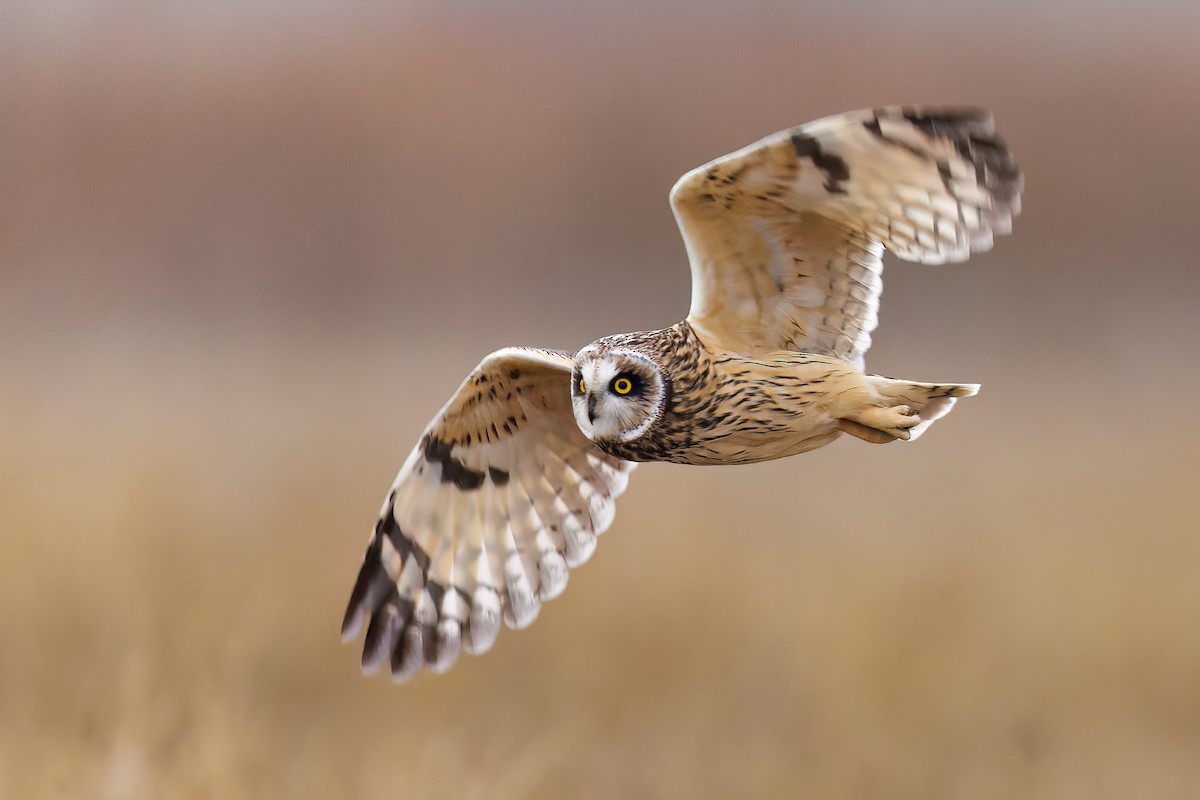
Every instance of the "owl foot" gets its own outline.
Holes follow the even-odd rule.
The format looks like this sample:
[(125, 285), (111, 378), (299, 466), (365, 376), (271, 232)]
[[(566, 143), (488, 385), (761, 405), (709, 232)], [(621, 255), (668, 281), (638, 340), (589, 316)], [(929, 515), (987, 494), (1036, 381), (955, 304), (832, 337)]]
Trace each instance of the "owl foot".
[(839, 426), (842, 430), (870, 442), (882, 443), (898, 439), (908, 441), (911, 436), (910, 429), (922, 422), (917, 411), (906, 405), (899, 405), (890, 407), (865, 407), (846, 417)]

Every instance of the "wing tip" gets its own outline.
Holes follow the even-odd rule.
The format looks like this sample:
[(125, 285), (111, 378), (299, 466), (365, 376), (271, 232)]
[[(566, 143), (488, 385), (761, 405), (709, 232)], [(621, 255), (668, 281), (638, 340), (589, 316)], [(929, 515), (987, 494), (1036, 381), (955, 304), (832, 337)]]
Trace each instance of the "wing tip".
[(964, 159), (976, 166), (988, 169), (996, 190), (1007, 190), (1015, 187), (1017, 195), (1023, 184), (1023, 175), (1009, 147), (996, 133), (993, 113), (987, 108), (976, 106), (946, 106), (897, 105), (878, 107), (872, 110), (865, 124), (878, 135), (881, 131), (880, 121), (885, 118), (904, 122), (920, 131), (930, 139), (951, 141)]
[[(498, 413), (476, 386), (498, 380), (541, 382), (549, 393), (561, 386), (561, 400), (569, 402), (569, 376), (574, 356), (566, 352), (514, 347), (500, 349), (485, 358), (429, 427), (404, 466), (382, 508), (342, 620), (341, 641), (352, 642), (365, 627), (361, 664), (363, 674), (374, 674), (390, 662), (392, 681), (402, 684), (424, 670), (439, 674), (450, 668), (464, 652), (479, 655), (492, 647), (502, 625), (520, 629), (535, 621), (543, 601), (556, 597), (566, 587), (568, 567), (585, 562), (596, 545), (597, 525), (604, 527), (612, 520), (590, 501), (610, 503), (624, 491), (633, 463), (606, 456), (582, 435), (569, 412), (552, 404), (545, 408), (536, 404), (541, 387), (531, 393), (528, 414), (543, 413), (542, 423), (554, 427), (546, 437), (520, 445), (528, 449), (483, 451), (501, 457), (473, 459), (465, 453), (473, 447), (468, 437), (458, 439), (446, 421), (457, 403)], [(498, 570), (491, 558), (511, 545), (498, 540), (497, 514), (476, 515), (474, 504), (491, 502), (492, 490), (525, 492), (530, 504), (548, 502), (521, 482), (534, 472), (538, 481), (591, 482), (593, 493), (581, 492), (569, 511), (563, 511), (556, 497), (537, 513), (542, 533), (522, 528), (525, 543), (540, 553), (535, 569), (522, 549), (519, 559)], [(564, 473), (546, 475), (537, 452), (558, 447)], [(482, 547), (471, 536), (482, 537), (489, 543)], [(454, 511), (468, 494), (474, 499)]]
[(346, 644), (352, 641), (356, 638), (361, 630), (362, 616), (356, 608), (351, 607), (346, 610), (341, 627), (340, 634), (341, 643)]
[(933, 105), (911, 104), (905, 105), (884, 106), (874, 110), (876, 115), (898, 115), (917, 125), (937, 125), (946, 127), (969, 128), (981, 134), (990, 134), (994, 132), (994, 116), (991, 110), (985, 107), (970, 105)]
[(341, 637), (343, 644), (356, 638), (361, 630), (363, 619), (368, 613), (372, 613), (383, 599), (392, 583), (383, 568), (381, 559), (382, 543), (380, 535), (375, 533), (365, 553), (343, 616), (341, 628)]
[[(1024, 176), (1010, 148), (995, 132), (993, 113), (989, 109), (973, 106), (929, 106), (909, 105), (876, 107), (864, 124), (874, 137), (936, 164), (946, 195), (977, 216), (970, 223), (964, 218), (953, 246), (918, 244), (909, 253), (895, 242), (885, 242), (892, 251), (902, 258), (928, 264), (963, 261), (973, 253), (985, 252), (993, 247), (995, 237), (1010, 234), (1013, 220), (1021, 212), (1021, 196), (1025, 183)], [(916, 131), (916, 136), (905, 135), (905, 130)]]

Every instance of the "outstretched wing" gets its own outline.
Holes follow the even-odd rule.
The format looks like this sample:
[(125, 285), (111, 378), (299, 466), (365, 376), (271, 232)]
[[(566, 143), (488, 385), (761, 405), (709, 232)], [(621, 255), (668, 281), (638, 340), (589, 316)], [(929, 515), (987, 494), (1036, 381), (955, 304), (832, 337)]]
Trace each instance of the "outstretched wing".
[(786, 349), (837, 356), (860, 366), (877, 321), (884, 247), (904, 259), (928, 264), (957, 261), (991, 247), (994, 234), (1007, 233), (1018, 208), (1022, 178), (1010, 152), (994, 134), (990, 115), (982, 111), (882, 108), (837, 115), (779, 133), (687, 173), (673, 188), (670, 199), (689, 252), (693, 284), (689, 322), (705, 342), (739, 353)]
[(603, 453), (584, 436), (573, 419), (570, 395), (572, 357), (557, 352), (507, 347), (484, 358), (428, 427), (399, 473), (385, 501), (346, 610), (342, 631), (344, 641), (356, 637), (364, 617), (369, 617), (362, 658), (363, 671), (370, 673), (389, 660), (394, 680), (407, 680), (424, 665), (439, 673), (454, 664), (462, 650), (481, 654), (492, 646), (502, 617), (510, 627), (521, 628), (535, 620), (542, 602), (558, 595), (567, 583), (567, 570), (589, 559), (598, 537), (613, 520), (615, 498), (624, 491), (633, 464)]

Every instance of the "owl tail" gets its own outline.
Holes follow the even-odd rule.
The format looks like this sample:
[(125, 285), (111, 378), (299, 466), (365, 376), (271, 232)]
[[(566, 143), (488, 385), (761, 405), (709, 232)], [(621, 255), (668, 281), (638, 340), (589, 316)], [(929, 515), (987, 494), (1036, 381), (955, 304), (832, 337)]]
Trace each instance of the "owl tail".
[(974, 396), (980, 388), (978, 384), (943, 384), (906, 381), (872, 375), (865, 377), (868, 383), (885, 403), (885, 408), (905, 406), (916, 412), (917, 423), (903, 429), (909, 436), (904, 437), (901, 430), (870, 425), (879, 412), (868, 418), (861, 417), (857, 420), (841, 420), (840, 426), (843, 431), (873, 443), (886, 443), (899, 439), (916, 440), (935, 421), (947, 415), (953, 408), (958, 398)]

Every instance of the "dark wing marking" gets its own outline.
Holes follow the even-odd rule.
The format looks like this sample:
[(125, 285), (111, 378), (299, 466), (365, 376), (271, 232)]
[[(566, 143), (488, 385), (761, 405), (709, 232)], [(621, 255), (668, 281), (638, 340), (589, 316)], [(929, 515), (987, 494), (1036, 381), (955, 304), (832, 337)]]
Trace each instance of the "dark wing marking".
[(884, 107), (834, 116), (776, 134), (688, 173), (672, 188), (671, 201), (689, 252), (693, 282), (689, 321), (704, 341), (730, 351), (746, 353), (786, 349), (838, 356), (861, 366), (877, 321), (884, 247), (904, 259), (929, 264), (960, 260), (991, 247), (993, 235), (1008, 232), (1019, 205), (1022, 177), (1007, 147), (994, 135), (990, 115), (974, 110), (938, 111)]
[(484, 358), (429, 426), (401, 469), (385, 501), (346, 610), (342, 631), (345, 640), (356, 637), (364, 618), (369, 618), (362, 659), (363, 670), (370, 673), (389, 661), (394, 680), (407, 680), (425, 665), (437, 673), (452, 666), (462, 650), (480, 654), (491, 647), (503, 618), (510, 627), (523, 627), (536, 619), (542, 601), (558, 595), (567, 583), (567, 569), (587, 561), (599, 536), (612, 522), (616, 497), (624, 491), (632, 464), (603, 453), (586, 438), (575, 423), (570, 403), (571, 356), (550, 351), (508, 347)]

